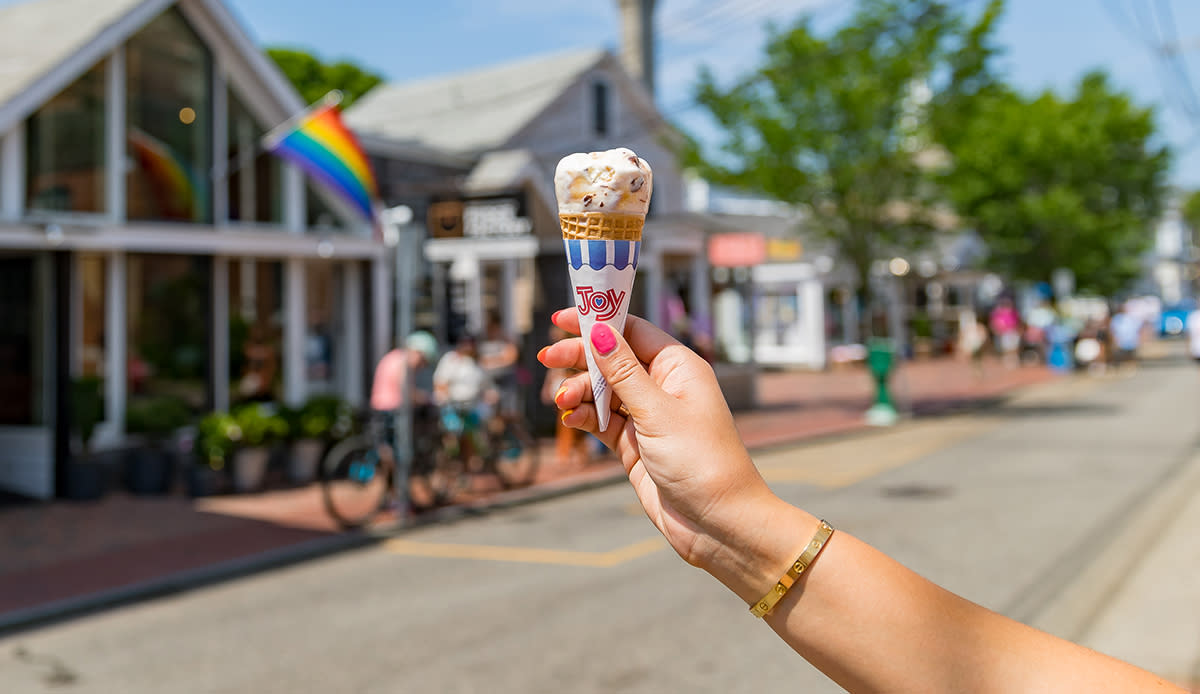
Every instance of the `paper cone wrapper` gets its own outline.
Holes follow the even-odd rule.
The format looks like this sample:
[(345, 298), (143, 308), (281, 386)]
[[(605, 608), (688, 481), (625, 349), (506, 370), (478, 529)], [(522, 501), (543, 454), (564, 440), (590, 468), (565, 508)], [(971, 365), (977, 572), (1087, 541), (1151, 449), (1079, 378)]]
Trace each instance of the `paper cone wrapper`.
[(581, 334), (588, 346), (585, 352), (598, 416), (600, 432), (606, 430), (610, 419), (612, 394), (609, 385), (596, 366), (588, 338), (592, 327), (598, 320), (623, 333), (639, 255), (641, 242), (630, 240), (588, 240), (576, 238), (564, 238), (575, 302), (579, 315)]

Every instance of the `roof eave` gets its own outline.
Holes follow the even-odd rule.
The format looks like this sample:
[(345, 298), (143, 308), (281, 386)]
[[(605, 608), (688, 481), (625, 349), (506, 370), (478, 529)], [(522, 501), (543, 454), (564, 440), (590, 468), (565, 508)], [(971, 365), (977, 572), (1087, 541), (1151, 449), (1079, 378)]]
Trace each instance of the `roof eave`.
[(116, 21), (105, 27), (80, 49), (74, 52), (47, 72), (37, 77), (13, 98), (0, 105), (0, 132), (7, 131), (16, 124), (30, 115), (86, 72), (108, 56), (130, 36), (178, 0), (146, 0)]

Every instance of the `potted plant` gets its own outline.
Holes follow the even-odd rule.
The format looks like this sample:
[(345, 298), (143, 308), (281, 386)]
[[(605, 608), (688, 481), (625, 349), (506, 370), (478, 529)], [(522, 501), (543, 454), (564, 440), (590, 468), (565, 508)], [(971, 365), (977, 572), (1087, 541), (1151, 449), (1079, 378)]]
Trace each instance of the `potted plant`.
[(168, 444), (173, 435), (190, 420), (191, 414), (185, 403), (178, 398), (167, 396), (137, 398), (129, 403), (126, 414), (126, 432), (142, 436), (142, 444), (130, 451), (126, 461), (126, 483), (129, 490), (135, 494), (163, 494), (169, 491), (176, 459)]
[(241, 436), (241, 432), (230, 414), (222, 412), (212, 412), (201, 419), (196, 428), (192, 451), (193, 455), (192, 464), (186, 466), (186, 482), (189, 495), (193, 497), (211, 496), (220, 489), (224, 472)]
[(67, 498), (74, 500), (98, 500), (106, 493), (111, 475), (111, 467), (105, 457), (92, 450), (91, 441), (96, 427), (104, 418), (104, 404), (101, 380), (97, 377), (82, 377), (72, 381), (70, 395), (71, 422), (78, 437), (78, 452), (73, 452), (68, 466), (65, 490)]
[(327, 442), (338, 441), (354, 433), (354, 417), (353, 409), (348, 402), (334, 395), (317, 395), (312, 397), (305, 403), (303, 410), (310, 419), (319, 420), (325, 429), (323, 436)]
[(317, 469), (322, 453), (324, 452), (329, 425), (328, 421), (312, 412), (307, 406), (299, 408), (283, 407), (280, 412), (287, 425), (287, 469), (289, 481), (295, 484), (305, 484), (315, 479)]
[(271, 406), (259, 402), (238, 407), (232, 414), (236, 432), (237, 446), (232, 458), (232, 472), (235, 490), (241, 492), (257, 490), (263, 485), (270, 457), (270, 445), (284, 439), (287, 433), (287, 424)]
[(910, 328), (912, 336), (913, 355), (918, 358), (929, 358), (933, 353), (933, 324), (928, 314), (922, 312), (914, 314), (910, 321)]

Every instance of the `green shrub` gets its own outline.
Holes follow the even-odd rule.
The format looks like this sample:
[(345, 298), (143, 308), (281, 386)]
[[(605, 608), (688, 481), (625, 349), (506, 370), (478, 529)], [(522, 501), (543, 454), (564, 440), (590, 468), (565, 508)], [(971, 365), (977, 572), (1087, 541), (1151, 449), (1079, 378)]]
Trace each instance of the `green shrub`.
[(136, 398), (128, 404), (126, 414), (126, 432), (143, 434), (152, 441), (160, 441), (168, 437), (191, 420), (192, 416), (188, 407), (181, 399), (169, 396)]
[(255, 403), (237, 407), (232, 414), (233, 420), (240, 432), (240, 445), (247, 446), (262, 446), (285, 438), (288, 434), (288, 425), (284, 418), (280, 416), (273, 406), (261, 403)]
[[(304, 432), (303, 435), (335, 440), (344, 438), (353, 432), (353, 409), (347, 402), (336, 396), (328, 395), (312, 396), (297, 413), (297, 431)], [(291, 435), (300, 438), (295, 433)]]
[(220, 469), (242, 440), (242, 432), (236, 421), (230, 414), (222, 412), (212, 412), (204, 417), (199, 423), (195, 442), (195, 452), (201, 460), (214, 469)]

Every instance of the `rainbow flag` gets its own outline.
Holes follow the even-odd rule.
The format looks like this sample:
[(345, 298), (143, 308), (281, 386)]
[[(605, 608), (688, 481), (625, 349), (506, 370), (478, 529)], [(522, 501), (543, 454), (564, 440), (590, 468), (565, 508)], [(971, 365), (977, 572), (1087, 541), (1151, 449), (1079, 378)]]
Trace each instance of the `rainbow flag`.
[(357, 139), (341, 120), (339, 107), (342, 97), (341, 92), (333, 91), (321, 101), (301, 115), (286, 122), (263, 137), (263, 145), (265, 149), (290, 161), (345, 199), (370, 222), (376, 222), (374, 202), (377, 197), (377, 183), (369, 162)]

